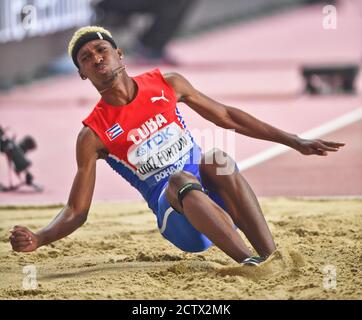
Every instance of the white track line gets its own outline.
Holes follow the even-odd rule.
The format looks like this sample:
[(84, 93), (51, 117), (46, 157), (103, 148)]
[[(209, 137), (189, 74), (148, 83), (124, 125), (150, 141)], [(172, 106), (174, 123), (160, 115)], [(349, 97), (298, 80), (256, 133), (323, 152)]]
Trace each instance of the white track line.
[[(320, 126), (305, 132), (298, 135), (304, 138), (310, 139), (314, 139), (344, 127), (358, 121), (362, 118), (362, 107), (352, 111)], [(277, 145), (259, 153), (238, 163), (238, 167), (240, 171), (250, 168), (275, 157), (291, 149), (289, 147), (282, 145)]]

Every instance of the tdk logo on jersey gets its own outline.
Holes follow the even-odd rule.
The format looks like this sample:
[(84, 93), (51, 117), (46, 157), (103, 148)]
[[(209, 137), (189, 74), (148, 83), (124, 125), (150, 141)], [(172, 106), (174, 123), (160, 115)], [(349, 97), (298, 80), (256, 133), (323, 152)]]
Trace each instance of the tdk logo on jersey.
[(143, 140), (150, 136), (152, 133), (157, 131), (162, 125), (163, 124), (167, 123), (167, 119), (161, 114), (157, 114), (155, 117), (148, 120), (144, 123), (143, 123), (141, 127), (133, 130), (130, 133), (129, 137), (132, 142), (137, 145), (140, 144)]
[(166, 142), (174, 135), (171, 131), (171, 127), (166, 127), (166, 128), (153, 136), (149, 139), (142, 145), (138, 147), (136, 154), (138, 157), (146, 154), (148, 150), (150, 150), (154, 149), (154, 148), (162, 145)]
[(117, 122), (115, 125), (114, 125), (105, 132), (108, 137), (110, 140), (111, 141), (113, 140), (123, 133), (124, 131)]

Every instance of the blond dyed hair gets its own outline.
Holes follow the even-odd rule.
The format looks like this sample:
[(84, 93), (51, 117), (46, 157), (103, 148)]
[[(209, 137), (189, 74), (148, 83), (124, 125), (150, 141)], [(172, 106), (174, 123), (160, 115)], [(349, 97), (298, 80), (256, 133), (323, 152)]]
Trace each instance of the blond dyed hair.
[(79, 39), (84, 35), (88, 33), (97, 32), (103, 33), (112, 38), (112, 35), (110, 31), (102, 27), (98, 26), (87, 26), (79, 28), (77, 31), (76, 30), (69, 42), (68, 49), (68, 53), (70, 57), (72, 57), (72, 53), (74, 46)]

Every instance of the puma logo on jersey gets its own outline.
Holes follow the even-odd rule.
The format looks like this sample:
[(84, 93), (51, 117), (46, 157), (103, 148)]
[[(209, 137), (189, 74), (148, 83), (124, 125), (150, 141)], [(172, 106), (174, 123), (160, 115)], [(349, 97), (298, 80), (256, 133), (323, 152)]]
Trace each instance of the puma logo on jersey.
[(162, 125), (163, 124), (167, 123), (167, 119), (161, 114), (157, 114), (154, 118), (150, 118), (149, 120), (145, 121), (140, 128), (134, 129), (130, 132), (129, 136), (130, 140), (134, 142), (134, 144), (138, 145), (140, 143), (154, 132), (158, 130)]
[(164, 95), (164, 90), (161, 91), (162, 95), (158, 97), (156, 96), (157, 97), (152, 97), (151, 100), (152, 103), (157, 102), (155, 101), (163, 100), (167, 102), (169, 102), (169, 101)]

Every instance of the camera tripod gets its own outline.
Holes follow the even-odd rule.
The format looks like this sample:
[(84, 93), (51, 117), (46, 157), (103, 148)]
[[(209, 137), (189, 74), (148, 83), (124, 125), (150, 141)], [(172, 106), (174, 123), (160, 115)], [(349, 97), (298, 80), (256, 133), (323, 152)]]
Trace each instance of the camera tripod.
[[(10, 159), (7, 159), (8, 163), (8, 170), (9, 184), (10, 185), (6, 186), (1, 183), (0, 184), (0, 192), (7, 192), (16, 191), (20, 189), (20, 187), (24, 186), (28, 186), (32, 187), (35, 192), (41, 192), (43, 191), (43, 187), (39, 186), (40, 185), (34, 183), (34, 178), (32, 174), (28, 171), (25, 172), (25, 179), (16, 184), (12, 184), (11, 169), (11, 163)], [(19, 178), (21, 178), (21, 173), (16, 173)]]

